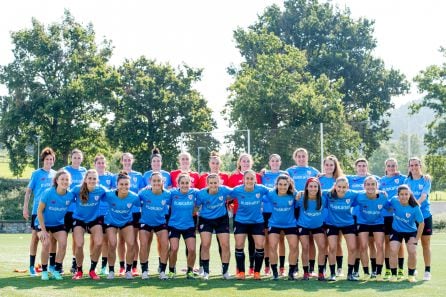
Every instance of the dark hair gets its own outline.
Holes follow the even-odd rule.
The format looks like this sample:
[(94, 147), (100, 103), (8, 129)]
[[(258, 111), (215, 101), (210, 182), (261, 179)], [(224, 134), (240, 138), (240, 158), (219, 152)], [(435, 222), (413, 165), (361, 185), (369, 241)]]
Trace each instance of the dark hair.
[(333, 161), (335, 166), (333, 173), (333, 177), (336, 179), (340, 176), (344, 175), (343, 171), (338, 160), (336, 156), (332, 155), (328, 155), (324, 160), (323, 163), (324, 165), (326, 161)]
[(418, 202), (415, 198), (412, 191), (411, 190), (408, 185), (403, 184), (398, 187), (397, 190), (398, 196), (400, 193), (400, 191), (404, 190), (408, 190), (410, 195), (409, 197), (409, 201), (408, 202), (411, 207), (420, 206)]
[(41, 152), (40, 156), (40, 160), (43, 162), (45, 158), (49, 155), (51, 155), (53, 157), (53, 161), (55, 161), (55, 153), (52, 148), (48, 147), (45, 147)]
[(61, 175), (66, 174), (69, 176), (69, 177), (71, 181), (71, 176), (69, 172), (62, 168), (63, 169), (59, 169), (56, 173), (53, 179), (53, 187), (56, 188), (58, 187), (57, 180)]
[(318, 178), (312, 177), (310, 178), (308, 178), (305, 185), (304, 194), (304, 202), (303, 200), (304, 209), (307, 210), (308, 208), (308, 199), (309, 201), (308, 187), (309, 183), (314, 182), (316, 182), (318, 186), (318, 191), (316, 195), (317, 206), (317, 210), (321, 210), (322, 206), (322, 200), (321, 196), (322, 196), (321, 190), (321, 186), (319, 181)]
[(94, 159), (94, 163), (95, 163), (99, 160), (97, 159), (104, 159), (105, 160), (106, 159), (104, 155), (99, 153), (99, 154), (96, 155)]
[[(421, 166), (421, 162), (422, 163), (420, 158), (416, 157), (411, 157), (409, 160), (408, 164), (410, 167), (410, 161), (418, 161), (420, 166)], [(409, 166), (408, 174), (408, 178), (413, 179), (413, 177), (412, 173), (410, 169), (410, 168)]]
[(279, 180), (286, 180), (289, 184), (289, 186), (287, 192), (288, 195), (294, 195), (295, 189), (294, 181), (293, 180), (289, 175), (285, 174), (281, 174), (276, 178), (275, 185), (275, 189), (277, 194), (278, 194), (278, 190), (277, 187)]
[(210, 173), (206, 178), (206, 184), (208, 184), (209, 179), (213, 178), (217, 178), (219, 181), (220, 183), (219, 175), (215, 173)]
[(160, 150), (156, 147), (155, 146), (152, 150), (152, 153), (150, 157), (151, 162), (154, 157), (158, 157), (161, 161), (162, 159), (162, 155), (161, 157)]
[(187, 177), (187, 179), (188, 177), (190, 182), (190, 178), (189, 174), (185, 173), (182, 173), (178, 175), (177, 180), (177, 182), (178, 186), (181, 180), (182, 179)]
[(387, 174), (387, 168), (386, 170), (387, 166), (387, 163), (390, 162), (394, 162), (397, 166), (398, 164), (398, 163), (396, 159), (394, 158), (389, 158), (387, 159), (386, 159), (384, 163), (385, 167), (385, 171), (384, 172), (386, 176)]
[(117, 177), (117, 182), (118, 184), (119, 180), (123, 179), (127, 179), (130, 180), (130, 177), (126, 171), (121, 170), (118, 174)]
[(83, 155), (82, 151), (76, 148), (72, 150), (70, 156), (71, 156), (76, 153), (78, 153), (82, 155), (83, 157)]
[(94, 169), (89, 169), (86, 173), (83, 179), (83, 181), (80, 190), (80, 196), (82, 204), (83, 204), (87, 203), (88, 199), (88, 196), (90, 192), (88, 189), (88, 187), (86, 181), (88, 175), (92, 173), (96, 174), (96, 175), (98, 174), (96, 170)]
[(150, 177), (150, 181), (152, 180), (153, 176), (159, 176), (161, 178), (162, 184), (162, 190), (164, 190), (164, 186), (163, 177), (161, 173), (162, 172), (155, 171), (153, 172), (152, 173)]

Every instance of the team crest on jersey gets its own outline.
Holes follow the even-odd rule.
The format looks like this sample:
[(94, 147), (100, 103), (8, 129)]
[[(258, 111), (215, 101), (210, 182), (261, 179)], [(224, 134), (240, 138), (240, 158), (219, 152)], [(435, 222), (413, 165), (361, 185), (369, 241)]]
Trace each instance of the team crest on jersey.
[(110, 180), (106, 180), (106, 184), (109, 186), (111, 183), (111, 181)]
[(67, 200), (66, 203), (67, 207), (70, 203), (70, 201)]
[(421, 184), (418, 185), (419, 190), (422, 190), (423, 189), (423, 185)]
[(132, 204), (131, 203), (127, 203), (127, 207), (130, 208), (131, 208)]
[(219, 200), (222, 201), (223, 200), (223, 196), (219, 196)]
[(382, 204), (378, 204), (377, 206), (379, 210), (381, 210), (383, 206)]
[(308, 177), (309, 175), (310, 177), (312, 173), (309, 169), (307, 172)]
[(410, 218), (411, 216), (411, 214), (409, 213), (407, 213), (405, 214), (406, 218)]
[(291, 200), (287, 202), (289, 203), (288, 204), (291, 206), (291, 205), (295, 202)]
[(161, 205), (165, 206), (164, 205), (166, 204), (166, 200), (161, 200)]
[(98, 196), (94, 196), (94, 200), (97, 201), (98, 201), (100, 197)]
[(135, 182), (137, 182), (137, 177), (133, 177), (133, 182), (137, 183)]
[(193, 195), (188, 195), (188, 199), (191, 200), (193, 199)]
[(399, 182), (399, 179), (395, 179), (394, 182), (397, 184), (399, 184), (400, 180)]
[(348, 204), (350, 203), (350, 199), (346, 199), (345, 201), (347, 205)]
[(260, 193), (257, 193), (256, 196), (256, 198), (260, 198)]

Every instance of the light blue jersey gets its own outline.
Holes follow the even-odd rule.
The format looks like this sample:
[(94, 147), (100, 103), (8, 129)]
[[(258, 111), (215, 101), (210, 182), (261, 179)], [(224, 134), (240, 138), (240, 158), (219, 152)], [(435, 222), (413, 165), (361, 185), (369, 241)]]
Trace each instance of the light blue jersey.
[(330, 177), (322, 176), (318, 178), (321, 185), (321, 190), (328, 190), (332, 189), (335, 184), (336, 180), (334, 177)]
[(307, 179), (311, 177), (315, 177), (319, 174), (318, 170), (310, 166), (292, 166), (286, 170), (291, 178), (294, 180), (295, 185), (295, 189), (298, 191), (302, 191), (304, 190)]
[[(85, 167), (80, 167), (77, 169), (74, 168), (70, 165), (63, 167), (63, 169), (69, 172), (71, 176), (71, 181), (70, 190), (72, 189), (76, 186), (82, 184), (85, 175), (87, 171)], [(74, 212), (75, 207), (74, 203), (69, 206), (68, 212)]]
[(75, 198), (75, 208), (73, 214), (74, 219), (82, 221), (86, 223), (92, 222), (100, 216), (100, 204), (101, 200), (103, 200), (107, 190), (103, 187), (99, 185), (96, 186), (93, 191), (88, 193), (88, 199), (84, 204), (80, 196), (81, 185), (77, 185), (71, 190)]
[[(137, 195), (138, 192), (145, 187), (145, 185), (143, 177), (141, 173), (136, 171), (133, 171), (132, 169), (132, 171), (128, 173), (128, 174), (130, 178), (130, 191)], [(135, 206), (132, 208), (132, 212), (135, 213), (139, 213), (141, 212), (141, 208), (139, 206)]]
[(235, 220), (237, 222), (246, 224), (263, 223), (264, 221), (262, 213), (262, 205), (264, 197), (269, 191), (270, 189), (262, 185), (255, 184), (253, 190), (249, 192), (246, 191), (244, 185), (241, 185), (234, 188), (230, 197), (234, 197), (238, 202), (238, 208), (236, 213)]
[(199, 216), (208, 219), (215, 219), (227, 215), (226, 202), (228, 200), (231, 193), (232, 189), (225, 186), (219, 186), (217, 194), (209, 194), (208, 190), (209, 189), (205, 188), (197, 192), (196, 199), (196, 206), (201, 208)]
[(106, 225), (111, 225), (117, 227), (122, 227), (128, 223), (133, 221), (132, 207), (140, 207), (140, 201), (137, 195), (129, 190), (127, 197), (123, 198), (118, 198), (116, 191), (108, 191), (104, 197), (104, 201), (108, 202), (108, 211), (106, 215), (104, 220)]
[(192, 188), (187, 193), (183, 194), (180, 190), (176, 189), (172, 191), (168, 203), (171, 209), (171, 213), (168, 224), (171, 227), (181, 230), (185, 230), (194, 227), (193, 213), (195, 206), (197, 189)]
[(388, 199), (383, 193), (379, 193), (376, 198), (370, 199), (365, 192), (362, 191), (358, 193), (357, 201), (358, 205), (357, 224), (373, 225), (377, 225), (384, 224), (384, 218), (383, 214), (384, 210), (388, 208)]
[(323, 191), (322, 195), (324, 196), (327, 201), (327, 211), (326, 224), (338, 227), (344, 227), (349, 226), (354, 224), (353, 216), (351, 212), (351, 208), (357, 204), (357, 197), (358, 193), (356, 191), (348, 190), (342, 198), (337, 197), (333, 197), (330, 191)]
[[(58, 194), (55, 187), (51, 187), (43, 193), (41, 198), (41, 202), (45, 204), (45, 208), (43, 212), (44, 222), (46, 227), (53, 227), (61, 225), (64, 225), (64, 218), (70, 204), (74, 201), (74, 197), (72, 193), (68, 191), (63, 195)], [(36, 217), (35, 224), (40, 229), (40, 225)]]
[[(104, 188), (108, 190), (112, 190), (116, 189), (116, 178), (113, 174), (109, 172), (105, 172), (103, 175), (99, 175), (99, 185), (103, 186)], [(105, 216), (108, 210), (108, 205), (104, 200), (100, 200), (100, 208), (99, 212), (101, 216)]]
[(392, 224), (392, 229), (398, 232), (417, 232), (417, 227), (416, 222), (421, 223), (424, 219), (421, 211), (419, 206), (413, 207), (409, 205), (403, 206), (399, 201), (397, 197), (393, 197), (390, 201), (390, 205), (392, 206), (394, 213), (394, 218)]
[(306, 210), (304, 207), (304, 199), (302, 196), (297, 202), (297, 206), (300, 210), (299, 213), (299, 217), (297, 221), (297, 226), (309, 229), (313, 229), (318, 228), (323, 226), (325, 219), (327, 211), (326, 212), (327, 200), (326, 194), (321, 197), (321, 206), (319, 209), (317, 206), (317, 201), (308, 199), (308, 205)]
[[(384, 176), (380, 179), (379, 184), (379, 190), (387, 192), (386, 193), (389, 198), (397, 195), (397, 190), (398, 186), (403, 185), (406, 178), (406, 176), (405, 175), (397, 174), (398, 175), (390, 176)], [(388, 217), (393, 216), (393, 212), (391, 209), (387, 209), (383, 211), (383, 215), (384, 217)]]
[(166, 224), (166, 220), (165, 216), (168, 211), (168, 202), (170, 199), (171, 192), (167, 190), (163, 190), (162, 193), (157, 194), (153, 193), (150, 188), (145, 188), (140, 191), (138, 195), (141, 202), (141, 207), (142, 211), (141, 216), (140, 223), (148, 225), (154, 227)]
[(420, 207), (424, 218), (428, 218), (432, 216), (432, 214), (430, 210), (430, 204), (429, 195), (431, 187), (431, 181), (423, 176), (419, 179), (415, 180), (411, 178), (407, 177), (404, 183), (408, 185), (413, 193), (414, 196), (418, 201), (423, 193), (427, 195), (425, 200), (421, 203)]
[(289, 194), (282, 196), (278, 196), (276, 189), (272, 189), (274, 190), (270, 190), (266, 196), (267, 201), (272, 205), (272, 211), (270, 219), (268, 221), (268, 227), (283, 228), (291, 228), (296, 227), (296, 220), (294, 214), (294, 212), (296, 205), (295, 195), (289, 195)]
[[(284, 174), (288, 175), (289, 174), (285, 171), (279, 170), (281, 171), (275, 172), (270, 171), (272, 170), (266, 170), (262, 177), (262, 184), (267, 187), (271, 189), (275, 188), (275, 183), (278, 176)], [(272, 213), (272, 206), (269, 201), (268, 199), (264, 199), (263, 209), (263, 213)]]
[(31, 178), (27, 187), (32, 190), (33, 196), (33, 201), (32, 214), (36, 216), (39, 203), (42, 196), (45, 191), (46, 190), (51, 187), (53, 183), (53, 179), (57, 171), (51, 169), (47, 171), (42, 168), (40, 168), (32, 172)]

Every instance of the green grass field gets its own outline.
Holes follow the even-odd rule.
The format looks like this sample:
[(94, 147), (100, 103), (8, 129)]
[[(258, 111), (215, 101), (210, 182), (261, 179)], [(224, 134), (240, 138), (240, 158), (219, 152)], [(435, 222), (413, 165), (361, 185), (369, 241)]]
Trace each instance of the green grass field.
[[(213, 242), (213, 250), (211, 256), (211, 277), (209, 281), (185, 279), (181, 268), (185, 267), (184, 245), (182, 244), (179, 254), (177, 279), (160, 282), (155, 273), (157, 268), (157, 258), (156, 253), (152, 253), (149, 262), (151, 278), (143, 281), (139, 277), (132, 280), (117, 278), (111, 281), (104, 279), (93, 281), (86, 278), (79, 281), (72, 281), (68, 275), (63, 281), (56, 281), (52, 280), (44, 282), (37, 278), (30, 278), (27, 273), (19, 273), (13, 272), (15, 268), (26, 269), (28, 265), (28, 250), (29, 234), (0, 234), (0, 296), (93, 296), (97, 297), (124, 296), (220, 296), (324, 296), (359, 296), (363, 297), (372, 296), (444, 296), (446, 288), (446, 253), (442, 252), (446, 245), (446, 233), (438, 233), (433, 236), (432, 247), (432, 267), (433, 279), (428, 282), (419, 281), (414, 284), (404, 281), (395, 283), (363, 281), (353, 283), (340, 279), (334, 283), (320, 282), (316, 280), (304, 281), (299, 280), (291, 282), (284, 279), (276, 282), (265, 277), (262, 281), (255, 281), (249, 278), (244, 281), (228, 280), (222, 280), (220, 276), (220, 267), (215, 242)], [(419, 247), (418, 269), (420, 273), (420, 279), (423, 272), (423, 263), (421, 255), (421, 245)], [(67, 271), (70, 266), (71, 251), (68, 251), (64, 266)], [(88, 271), (89, 262), (87, 250), (83, 269)], [(230, 271), (234, 273), (235, 267), (234, 260), (231, 259)], [(151, 251), (157, 251), (154, 243)]]
[[(9, 164), (5, 162), (0, 162), (0, 178), (16, 178), (18, 177), (13, 176), (13, 175), (9, 168)], [(35, 169), (34, 167), (28, 166), (27, 166), (24, 171), (22, 175), (18, 178), (23, 178), (29, 179), (30, 178), (32, 173)]]

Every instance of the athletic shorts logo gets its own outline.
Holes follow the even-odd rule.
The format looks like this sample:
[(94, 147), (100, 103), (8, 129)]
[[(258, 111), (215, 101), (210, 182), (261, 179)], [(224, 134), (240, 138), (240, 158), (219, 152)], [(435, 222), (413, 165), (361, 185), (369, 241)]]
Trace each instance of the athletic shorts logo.
[(406, 215), (406, 218), (410, 218), (411, 216), (411, 214), (409, 213), (404, 214)]
[(202, 223), (199, 227), (200, 230), (202, 230), (204, 226)]
[(298, 228), (299, 233), (303, 232), (302, 231), (302, 228)]
[(73, 226), (76, 226), (77, 225), (77, 221), (75, 219), (73, 222)]
[(142, 228), (146, 225), (143, 223), (139, 226)]

